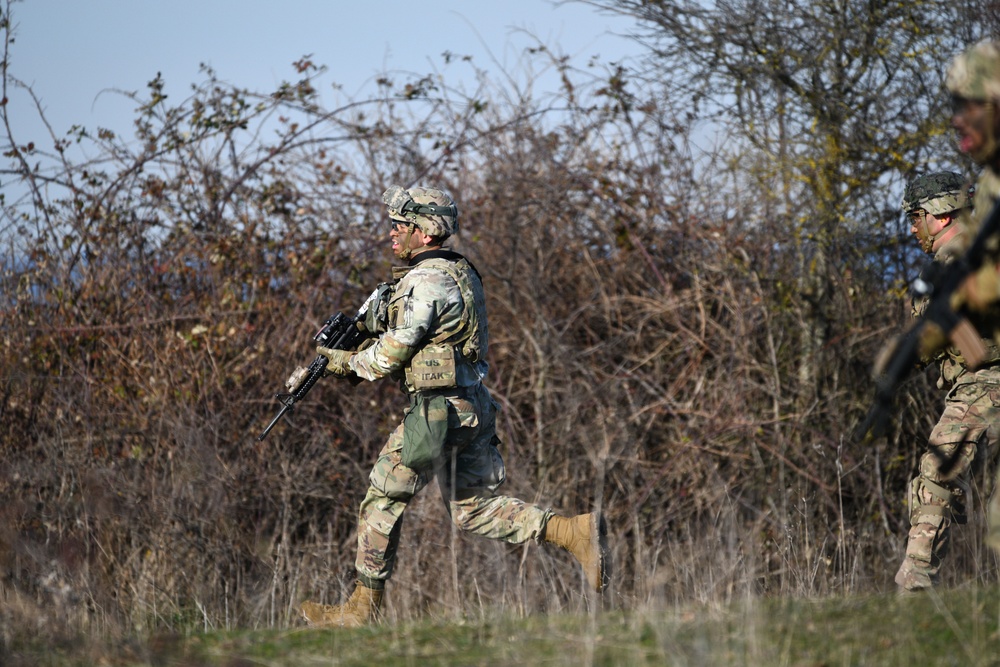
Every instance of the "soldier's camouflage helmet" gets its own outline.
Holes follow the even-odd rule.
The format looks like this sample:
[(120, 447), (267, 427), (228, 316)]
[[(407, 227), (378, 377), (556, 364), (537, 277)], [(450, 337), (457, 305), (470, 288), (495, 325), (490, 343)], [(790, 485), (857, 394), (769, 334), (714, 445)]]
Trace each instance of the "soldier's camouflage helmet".
[(428, 235), (443, 239), (457, 232), (458, 228), (458, 210), (452, 198), (442, 190), (431, 188), (412, 188), (407, 190), (398, 185), (391, 185), (383, 195), (383, 200), (392, 219), (413, 223)]
[(908, 214), (921, 209), (933, 215), (943, 215), (972, 205), (971, 195), (972, 187), (966, 185), (965, 179), (959, 174), (954, 172), (938, 172), (920, 176), (912, 180), (906, 187), (901, 204), (902, 210)]
[(975, 101), (983, 101), (1000, 98), (1000, 43), (984, 39), (953, 59), (946, 75), (945, 86), (952, 95)]

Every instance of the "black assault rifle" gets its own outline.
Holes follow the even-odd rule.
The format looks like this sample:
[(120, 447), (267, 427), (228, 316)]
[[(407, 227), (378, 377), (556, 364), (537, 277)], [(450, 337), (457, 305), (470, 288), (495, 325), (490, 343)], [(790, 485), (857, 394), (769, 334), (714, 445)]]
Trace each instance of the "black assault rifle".
[[(340, 312), (327, 319), (321, 329), (314, 335), (313, 340), (320, 345), (331, 349), (346, 350), (355, 350), (370, 335), (358, 327), (359, 322), (363, 322), (369, 307), (376, 295), (377, 289), (366, 301), (354, 317), (349, 317)], [(283, 406), (270, 423), (258, 437), (257, 442), (262, 441), (282, 417), (293, 409), (293, 406), (305, 396), (325, 373), (329, 360), (325, 355), (318, 355), (307, 369), (299, 367), (293, 376), (292, 386), (289, 393), (278, 392), (275, 397)]]
[(987, 352), (980, 335), (968, 320), (954, 311), (950, 300), (967, 277), (981, 267), (986, 259), (988, 245), (1000, 230), (1000, 202), (997, 202), (983, 222), (976, 236), (964, 255), (943, 266), (930, 285), (930, 300), (924, 313), (898, 340), (884, 365), (884, 369), (877, 379), (874, 401), (865, 418), (855, 430), (854, 438), (858, 441), (881, 436), (887, 424), (894, 394), (899, 386), (919, 365), (921, 337), (929, 325), (937, 326), (960, 351), (968, 368), (977, 368), (985, 359)]

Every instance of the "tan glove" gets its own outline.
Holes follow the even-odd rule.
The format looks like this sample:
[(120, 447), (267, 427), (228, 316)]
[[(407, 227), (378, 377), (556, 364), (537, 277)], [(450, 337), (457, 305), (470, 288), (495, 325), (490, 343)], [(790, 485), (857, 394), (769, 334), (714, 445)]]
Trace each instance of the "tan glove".
[(927, 321), (921, 329), (919, 333), (918, 346), (918, 356), (920, 360), (928, 360), (932, 359), (940, 352), (947, 348), (949, 343), (949, 339), (946, 333), (934, 322)]
[(349, 360), (355, 353), (354, 351), (338, 350), (327, 348), (319, 345), (316, 349), (317, 353), (329, 358), (329, 363), (326, 369), (326, 373), (339, 377), (347, 377), (353, 373), (349, 365)]
[(951, 307), (956, 310), (963, 305), (973, 311), (984, 312), (1000, 298), (1000, 266), (991, 262), (987, 262), (964, 280), (951, 298)]

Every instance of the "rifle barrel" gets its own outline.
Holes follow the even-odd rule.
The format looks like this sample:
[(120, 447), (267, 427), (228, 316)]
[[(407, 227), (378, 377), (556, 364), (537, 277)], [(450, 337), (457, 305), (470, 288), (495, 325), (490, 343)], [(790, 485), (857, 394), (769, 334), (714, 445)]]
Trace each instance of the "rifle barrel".
[(292, 409), (292, 403), (284, 403), (281, 409), (261, 434), (257, 438), (257, 442), (263, 441), (284, 414)]

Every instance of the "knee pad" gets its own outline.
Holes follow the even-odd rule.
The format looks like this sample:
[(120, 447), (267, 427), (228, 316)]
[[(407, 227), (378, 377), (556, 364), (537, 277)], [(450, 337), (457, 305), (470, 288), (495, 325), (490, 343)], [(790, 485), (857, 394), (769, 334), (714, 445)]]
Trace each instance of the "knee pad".
[(928, 524), (939, 526), (947, 519), (960, 523), (965, 523), (964, 505), (960, 500), (962, 494), (960, 489), (954, 491), (922, 476), (918, 476), (911, 481), (908, 500), (911, 525), (922, 524)]

